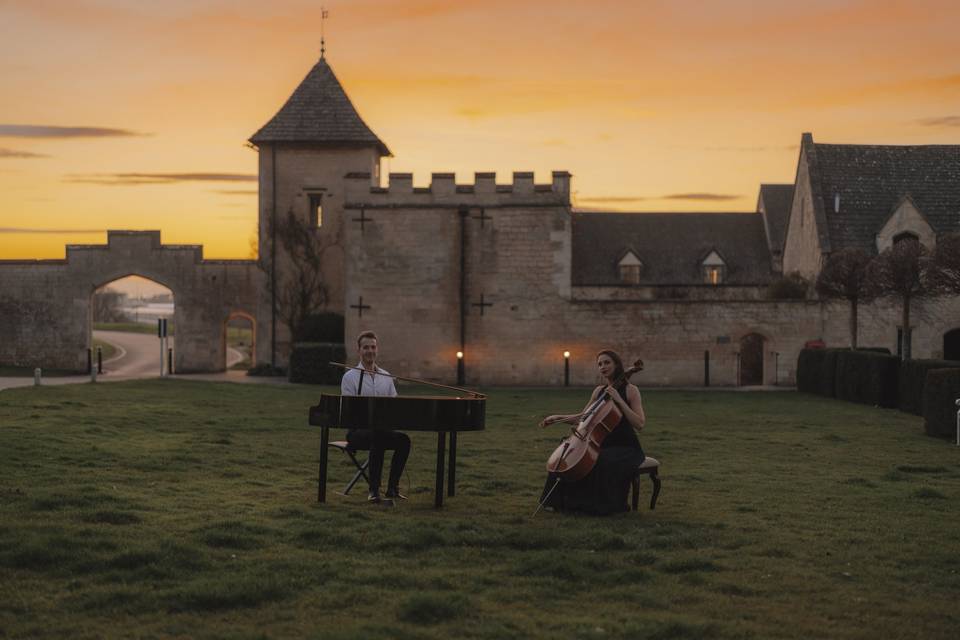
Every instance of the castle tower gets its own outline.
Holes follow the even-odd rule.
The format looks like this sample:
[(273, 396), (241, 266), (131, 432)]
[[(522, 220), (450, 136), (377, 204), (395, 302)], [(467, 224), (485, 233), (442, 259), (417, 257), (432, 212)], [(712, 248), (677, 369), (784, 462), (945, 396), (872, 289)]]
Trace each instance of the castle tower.
[[(283, 268), (283, 251), (271, 232), (271, 221), (281, 224), (289, 211), (312, 228), (318, 242), (324, 249), (323, 273), (328, 299), (327, 310), (344, 313), (343, 258), (343, 235), (344, 175), (359, 172), (370, 174), (373, 185), (378, 182), (381, 157), (391, 155), (387, 147), (362, 120), (326, 60), (321, 57), (279, 111), (249, 139), (259, 152), (259, 256), (269, 271)], [(289, 351), (289, 332), (277, 320), (276, 295), (270, 290), (272, 317), (260, 320), (271, 327), (270, 352), (267, 360), (281, 365)]]

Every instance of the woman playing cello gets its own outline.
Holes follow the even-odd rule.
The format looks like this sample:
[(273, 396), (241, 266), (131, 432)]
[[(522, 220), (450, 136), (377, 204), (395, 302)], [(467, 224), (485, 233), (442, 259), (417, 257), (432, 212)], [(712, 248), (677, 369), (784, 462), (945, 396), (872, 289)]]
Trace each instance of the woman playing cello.
[[(598, 371), (604, 382), (593, 391), (588, 408), (605, 392), (623, 416), (616, 426), (603, 440), (598, 459), (589, 474), (579, 480), (571, 482), (563, 480), (557, 483), (555, 474), (548, 475), (541, 501), (547, 508), (562, 511), (575, 511), (604, 515), (628, 510), (627, 499), (630, 483), (645, 456), (637, 436), (646, 421), (639, 390), (624, 377), (624, 367), (620, 356), (612, 350), (602, 350), (597, 355)], [(540, 423), (541, 428), (559, 422), (577, 425), (584, 412), (578, 414), (549, 416)]]

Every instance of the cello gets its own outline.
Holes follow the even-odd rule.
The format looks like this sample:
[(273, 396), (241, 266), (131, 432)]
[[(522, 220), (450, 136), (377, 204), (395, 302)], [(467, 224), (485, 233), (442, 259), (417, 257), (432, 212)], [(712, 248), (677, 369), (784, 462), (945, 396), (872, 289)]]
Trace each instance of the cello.
[[(616, 404), (609, 396), (608, 390), (604, 389), (603, 393), (587, 407), (581, 415), (579, 424), (571, 430), (571, 435), (565, 438), (548, 459), (546, 466), (548, 472), (557, 476), (557, 480), (576, 481), (588, 475), (596, 463), (604, 439), (620, 422), (623, 416)], [(644, 366), (642, 359), (638, 359), (610, 385), (615, 387), (624, 383), (634, 374), (643, 370)]]

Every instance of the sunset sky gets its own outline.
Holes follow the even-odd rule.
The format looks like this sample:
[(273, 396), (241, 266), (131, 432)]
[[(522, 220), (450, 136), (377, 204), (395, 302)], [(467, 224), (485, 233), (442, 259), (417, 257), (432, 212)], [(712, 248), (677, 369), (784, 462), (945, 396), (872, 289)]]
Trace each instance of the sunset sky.
[[(363, 119), (396, 155), (384, 163), (384, 172), (413, 172), (415, 185), (427, 186), (431, 172), (456, 172), (459, 183), (472, 183), (474, 171), (497, 171), (499, 183), (510, 183), (512, 171), (535, 170), (537, 182), (549, 182), (551, 170), (570, 170), (576, 207), (628, 211), (751, 211), (761, 182), (793, 182), (801, 133), (809, 130), (820, 143), (960, 144), (960, 4), (956, 0), (788, 2), (766, 1), (378, 0), (329, 0), (326, 28), (327, 58)], [(272, 117), (319, 57), (321, 3), (302, 0), (164, 0), (0, 0), (0, 258), (61, 258), (66, 244), (104, 243), (107, 229), (161, 229), (164, 243), (203, 244), (206, 258), (248, 258), (256, 221), (256, 154), (245, 141)]]

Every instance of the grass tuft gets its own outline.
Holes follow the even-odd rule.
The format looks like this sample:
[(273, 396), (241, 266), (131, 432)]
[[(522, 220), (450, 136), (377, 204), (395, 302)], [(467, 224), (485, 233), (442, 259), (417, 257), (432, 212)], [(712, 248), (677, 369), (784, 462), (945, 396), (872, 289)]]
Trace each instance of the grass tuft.
[(141, 518), (135, 514), (127, 512), (108, 510), (104, 510), (91, 513), (85, 513), (81, 515), (81, 520), (86, 523), (101, 524), (123, 525), (136, 524), (142, 522)]
[(182, 612), (195, 611), (202, 612), (255, 607), (265, 603), (279, 601), (288, 595), (290, 588), (278, 575), (247, 575), (243, 574), (224, 577), (215, 577), (211, 576), (200, 578), (172, 591), (166, 598), (167, 607), (173, 612)]
[(916, 465), (901, 465), (896, 468), (903, 473), (926, 474), (936, 474), (948, 472), (948, 468), (944, 466)]
[(456, 593), (420, 593), (409, 596), (402, 601), (397, 611), (397, 618), (404, 622), (420, 625), (431, 625), (466, 617), (470, 610), (470, 601), (465, 595)]
[(210, 525), (199, 530), (197, 535), (203, 543), (211, 547), (241, 550), (249, 550), (262, 548), (266, 544), (261, 537), (270, 531), (263, 527), (249, 525), (238, 521), (225, 521)]
[(675, 573), (712, 572), (721, 571), (720, 567), (712, 561), (703, 559), (683, 559), (672, 561), (665, 563), (658, 568), (665, 573)]
[(943, 500), (948, 499), (946, 495), (939, 491), (931, 488), (924, 487), (913, 492), (912, 497), (920, 499), (926, 499)]

